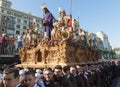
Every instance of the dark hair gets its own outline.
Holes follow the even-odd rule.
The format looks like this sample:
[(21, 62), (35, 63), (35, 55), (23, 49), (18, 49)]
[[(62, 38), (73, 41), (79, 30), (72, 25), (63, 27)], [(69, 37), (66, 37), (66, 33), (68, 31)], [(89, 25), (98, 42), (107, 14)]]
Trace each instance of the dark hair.
[(69, 66), (64, 66), (63, 69), (64, 72), (66, 72), (71, 69), (70, 68)]
[(19, 71), (15, 68), (8, 68), (4, 70), (3, 73), (4, 74), (9, 74), (14, 73), (14, 76), (13, 74), (14, 78), (17, 78), (19, 75)]
[(61, 69), (62, 71), (62, 66), (60, 65), (56, 65), (54, 69)]
[(44, 13), (51, 13), (49, 11), (46, 7), (44, 8), (43, 9)]
[(34, 70), (30, 70), (28, 71), (27, 72), (26, 70), (25, 75), (33, 75), (31, 76), (35, 77), (35, 71)]
[(48, 67), (43, 70), (45, 71), (49, 70), (49, 71), (53, 72), (52, 68)]

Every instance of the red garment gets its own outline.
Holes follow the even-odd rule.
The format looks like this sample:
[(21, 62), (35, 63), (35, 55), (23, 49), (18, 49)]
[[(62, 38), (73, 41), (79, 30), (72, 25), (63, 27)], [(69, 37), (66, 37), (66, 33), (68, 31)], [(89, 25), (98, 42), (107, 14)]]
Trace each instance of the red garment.
[(68, 27), (72, 27), (72, 19), (68, 19), (67, 25)]
[(2, 38), (0, 38), (0, 43), (2, 43)]
[(72, 19), (68, 19), (67, 25), (68, 27), (68, 29), (71, 33), (73, 31), (72, 26)]
[(7, 38), (3, 37), (1, 39), (1, 43), (4, 43), (6, 39)]

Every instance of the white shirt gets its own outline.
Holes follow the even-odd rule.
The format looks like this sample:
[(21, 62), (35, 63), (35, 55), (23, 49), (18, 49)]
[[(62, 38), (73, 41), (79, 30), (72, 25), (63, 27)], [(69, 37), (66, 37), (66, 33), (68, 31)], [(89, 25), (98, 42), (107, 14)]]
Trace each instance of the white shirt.
[(45, 87), (44, 83), (40, 78), (37, 82), (37, 84), (41, 86), (41, 87)]
[(18, 35), (17, 39), (18, 41), (22, 41), (22, 39), (23, 39), (21, 35)]
[(33, 87), (39, 87), (36, 83)]
[(20, 83), (15, 86), (17, 87), (21, 86), (20, 85)]
[(40, 84), (41, 85), (39, 86), (40, 85), (36, 83), (35, 83), (33, 87), (40, 87), (45, 87), (44, 84)]
[(3, 74), (0, 74), (0, 79), (2, 79), (3, 78)]

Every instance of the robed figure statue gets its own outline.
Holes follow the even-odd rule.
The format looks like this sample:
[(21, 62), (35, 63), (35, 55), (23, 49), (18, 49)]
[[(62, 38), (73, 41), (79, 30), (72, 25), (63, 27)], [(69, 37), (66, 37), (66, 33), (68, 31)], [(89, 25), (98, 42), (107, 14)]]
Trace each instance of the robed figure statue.
[(42, 18), (42, 23), (45, 29), (44, 28), (45, 33), (44, 34), (44, 38), (47, 38), (49, 42), (50, 39), (51, 41), (51, 33), (53, 26), (53, 19), (54, 17), (53, 16), (49, 11), (45, 5), (43, 5), (42, 8), (44, 15), (43, 20)]

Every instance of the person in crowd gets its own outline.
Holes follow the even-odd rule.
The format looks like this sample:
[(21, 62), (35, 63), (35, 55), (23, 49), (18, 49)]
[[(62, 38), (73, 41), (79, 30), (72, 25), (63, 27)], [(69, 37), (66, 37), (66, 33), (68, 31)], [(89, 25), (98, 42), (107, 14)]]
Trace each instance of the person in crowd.
[(2, 34), (1, 43), (1, 54), (5, 54), (6, 53), (7, 43), (8, 45), (7, 41), (7, 37), (6, 33), (4, 33)]
[[(82, 64), (79, 68), (81, 67), (81, 70), (78, 70), (78, 67), (77, 67), (77, 70), (78, 70), (78, 76), (81, 77), (83, 81), (83, 84), (84, 86), (83, 87), (92, 87), (89, 85), (89, 79), (87, 75), (88, 73), (86, 71), (87, 70), (87, 67), (86, 64)], [(78, 66), (78, 65), (77, 66)]]
[(22, 44), (24, 32), (23, 34), (19, 34), (17, 37), (18, 47), (18, 49), (22, 47)]
[(45, 87), (60, 87), (60, 84), (54, 80), (53, 76), (53, 72), (51, 68), (45, 68), (43, 72), (44, 78), (45, 80), (44, 81)]
[(35, 71), (31, 70), (30, 70), (26, 72), (25, 71), (25, 76), (24, 80), (25, 78), (25, 83), (27, 86), (28, 87), (45, 87), (44, 84), (39, 84), (36, 82)]
[(9, 39), (7, 49), (7, 53), (8, 55), (15, 54), (15, 48), (16, 50), (15, 45), (15, 41), (16, 39), (14, 33)]
[(60, 65), (56, 65), (54, 69), (54, 77), (55, 81), (59, 82), (61, 87), (73, 87), (73, 86), (70, 80), (63, 75), (62, 71), (62, 67)]
[(0, 87), (4, 87), (3, 83), (3, 79), (2, 81), (3, 77), (3, 70), (1, 66), (0, 67)]
[(17, 69), (13, 68), (8, 68), (4, 70), (3, 73), (3, 81), (4, 87), (20, 87), (19, 78), (19, 71)]
[(77, 84), (73, 74), (70, 73), (70, 67), (68, 66), (64, 66), (63, 68), (63, 72), (64, 76), (70, 80), (73, 85), (73, 87), (77, 87)]
[(44, 79), (43, 75), (43, 71), (40, 69), (36, 69), (35, 78), (36, 76), (36, 81), (34, 81), (38, 84), (39, 84), (43, 85), (41, 86), (44, 87), (44, 84), (43, 79)]
[(74, 76), (77, 86), (75, 87), (84, 87), (84, 82), (82, 78), (77, 74), (77, 71), (76, 66), (70, 66), (70, 73)]
[(26, 70), (22, 69), (20, 71), (19, 69), (19, 74), (20, 76), (19, 81), (21, 85), (20, 87), (27, 87), (27, 83), (26, 85), (24, 81), (25, 81), (25, 71)]
[(78, 76), (81, 80), (81, 84), (82, 86), (80, 87), (85, 87), (85, 80), (86, 80), (83, 74), (83, 69), (80, 65), (76, 65), (77, 73)]

